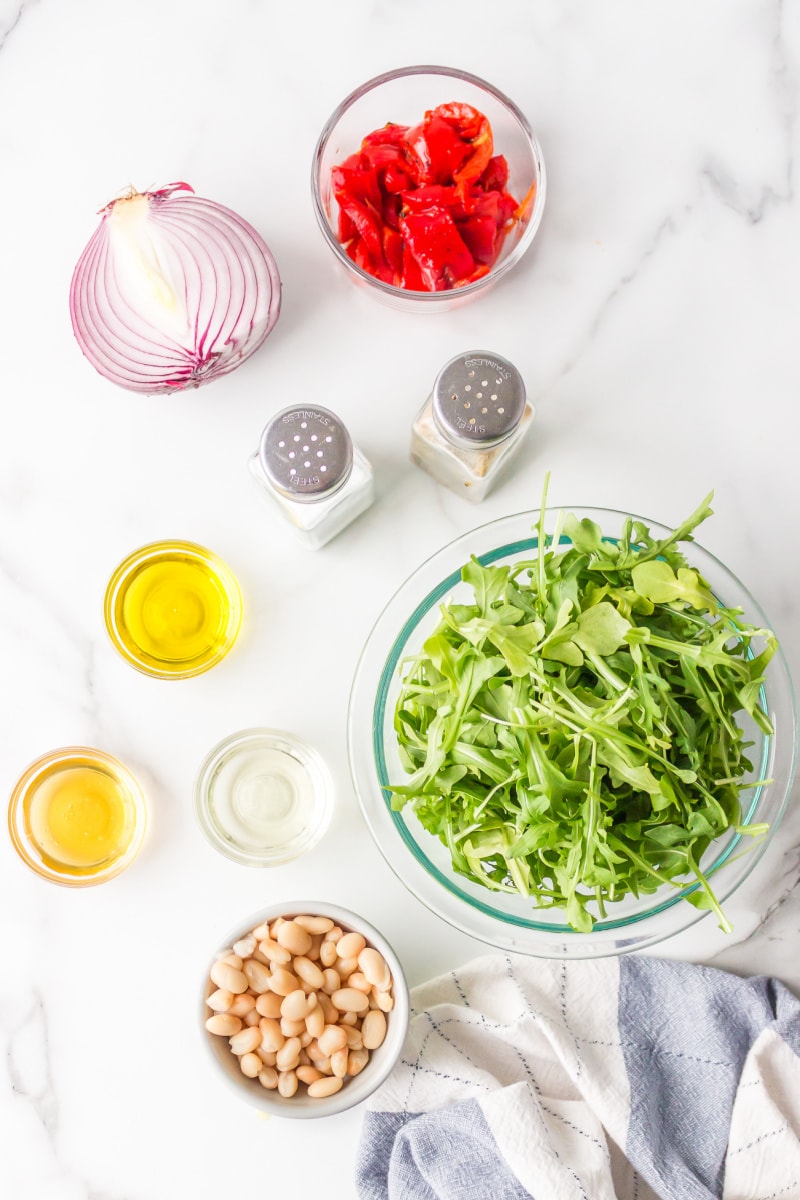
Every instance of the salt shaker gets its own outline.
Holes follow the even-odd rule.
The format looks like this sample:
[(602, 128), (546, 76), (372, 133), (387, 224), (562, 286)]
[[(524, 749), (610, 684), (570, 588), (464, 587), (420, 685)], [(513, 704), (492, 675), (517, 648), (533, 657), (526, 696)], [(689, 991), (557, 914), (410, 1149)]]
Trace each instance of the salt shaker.
[(258, 450), (250, 457), (250, 469), (259, 484), (310, 549), (318, 549), (339, 533), (371, 504), (373, 497), (373, 473), (369, 462), (353, 443), (346, 427), (330, 410), (320, 407), (293, 406), (285, 409), (272, 418), (263, 431)]
[(473, 503), (483, 500), (518, 447), (534, 416), (534, 409), (527, 399), (522, 377), (514, 364), (494, 353), (475, 351), (458, 355), (445, 364), (437, 376), (431, 394), (413, 422), (411, 459), (440, 483)]

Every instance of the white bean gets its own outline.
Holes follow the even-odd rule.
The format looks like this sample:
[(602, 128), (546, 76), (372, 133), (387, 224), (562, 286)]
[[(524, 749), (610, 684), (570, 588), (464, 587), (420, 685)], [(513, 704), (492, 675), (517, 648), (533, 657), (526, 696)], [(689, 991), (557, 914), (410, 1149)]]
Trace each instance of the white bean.
[(387, 1029), (387, 1022), (384, 1014), (379, 1008), (368, 1012), (362, 1020), (361, 1033), (364, 1047), (369, 1050), (374, 1050), (382, 1044), (385, 1038)]
[(292, 955), (305, 955), (311, 946), (312, 938), (310, 933), (300, 925), (293, 921), (288, 921), (278, 929), (276, 939), (280, 945), (290, 951)]
[(242, 1022), (239, 1018), (226, 1013), (220, 1013), (214, 1015), (206, 1020), (205, 1027), (209, 1032), (216, 1035), (229, 1037), (237, 1033), (242, 1027)]
[(253, 1051), (262, 1043), (262, 1037), (261, 1030), (256, 1026), (249, 1026), (244, 1028), (230, 1037), (230, 1044), (232, 1052), (236, 1055), (240, 1056)]
[(337, 944), (337, 952), (340, 958), (357, 958), (366, 945), (366, 939), (360, 934), (356, 932), (350, 932), (343, 935)]
[(325, 1098), (334, 1094), (340, 1090), (343, 1084), (343, 1080), (335, 1076), (320, 1079), (312, 1083), (308, 1087), (308, 1095), (313, 1098)]
[(344, 987), (333, 992), (330, 998), (333, 1005), (341, 1012), (352, 1012), (358, 1014), (365, 1012), (370, 1005), (366, 995), (354, 988)]
[(241, 959), (238, 959), (239, 967), (233, 966), (230, 962), (220, 959), (215, 962), (211, 969), (210, 974), (211, 981), (216, 984), (218, 989), (230, 991), (234, 994), (246, 993), (248, 986), (248, 981), (241, 969)]

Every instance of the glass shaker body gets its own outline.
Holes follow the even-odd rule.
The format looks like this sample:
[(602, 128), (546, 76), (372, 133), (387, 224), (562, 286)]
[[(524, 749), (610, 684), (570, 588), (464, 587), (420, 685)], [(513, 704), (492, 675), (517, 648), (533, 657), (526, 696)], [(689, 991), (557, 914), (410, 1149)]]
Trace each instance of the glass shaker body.
[(281, 410), (263, 430), (258, 450), (248, 461), (251, 472), (264, 492), (308, 548), (317, 549), (326, 544), (371, 505), (374, 493), (372, 468), (369, 462), (353, 443), (346, 428), (334, 414), (325, 408), (296, 406)]
[(521, 375), (513, 364), (497, 354), (479, 351), (460, 354), (445, 364), (434, 382), (433, 391), (413, 421), (411, 459), (438, 482), (474, 504), (484, 499), (519, 446), (533, 419), (535, 409), (527, 400)]

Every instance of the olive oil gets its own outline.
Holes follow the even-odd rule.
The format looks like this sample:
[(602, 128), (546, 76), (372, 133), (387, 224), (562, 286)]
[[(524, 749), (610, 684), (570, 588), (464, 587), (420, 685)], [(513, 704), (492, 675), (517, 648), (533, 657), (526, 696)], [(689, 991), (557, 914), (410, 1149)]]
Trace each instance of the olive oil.
[(24, 861), (38, 873), (52, 880), (75, 885), (98, 882), (117, 873), (133, 858), (143, 838), (145, 815), (143, 796), (136, 780), (121, 763), (100, 751), (83, 748), (66, 748), (44, 756), (29, 767), (16, 785), (9, 809), (9, 826), (13, 842)]
[(106, 593), (106, 624), (112, 640), (124, 658), (146, 673), (167, 678), (179, 678), (200, 673), (215, 664), (233, 644), (241, 624), (241, 598), (237, 583), (225, 564), (204, 548), (183, 542), (163, 542), (144, 547), (123, 562), (112, 577)]

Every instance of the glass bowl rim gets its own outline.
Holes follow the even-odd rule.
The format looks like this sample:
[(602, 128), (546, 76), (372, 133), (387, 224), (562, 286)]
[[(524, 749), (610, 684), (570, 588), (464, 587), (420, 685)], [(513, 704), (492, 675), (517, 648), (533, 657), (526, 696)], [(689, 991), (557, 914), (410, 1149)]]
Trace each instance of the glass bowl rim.
[[(496, 940), (471, 920), (483, 906), (443, 877), (402, 830), (399, 814), (391, 813), (376, 754), (385, 716), (386, 676), (391, 674), (412, 631), (460, 577), (460, 569), (473, 552), (481, 562), (492, 562), (517, 549), (522, 539), (536, 551), (538, 510), (527, 510), (500, 517), (459, 534), (429, 555), (400, 583), (374, 620), (355, 668), (348, 707), (348, 755), (350, 772), (364, 818), (383, 857), (404, 886), (439, 917), (469, 935), (494, 946), (542, 957), (570, 957), (565, 952), (521, 945), (510, 936)], [(687, 892), (696, 890), (699, 885), (689, 883), (656, 907), (615, 921), (598, 921), (591, 933), (579, 933), (568, 926), (540, 925), (483, 907), (487, 919), (509, 934), (535, 938), (539, 943), (568, 939), (575, 957), (602, 954), (588, 947), (609, 934), (621, 937), (678, 905)], [(787, 761), (786, 781), (777, 812), (765, 837), (746, 851), (744, 871), (716, 894), (723, 903), (739, 888), (763, 856), (786, 811), (797, 768), (797, 700), (781, 643), (771, 661), (773, 688), (782, 687), (789, 705), (790, 728), (764, 737), (764, 759), (772, 741)], [(382, 663), (380, 671), (373, 664), (369, 673), (371, 726), (369, 779), (363, 778), (356, 741), (355, 707), (366, 708), (367, 697), (361, 695), (368, 658), (376, 641), (380, 639)], [(560, 513), (643, 522), (657, 537), (672, 532), (673, 527), (629, 511), (595, 506), (561, 504), (547, 506), (544, 517), (552, 519)], [(395, 830), (410, 852), (400, 864), (394, 862), (373, 820), (365, 794), (371, 789), (381, 794), (381, 804), (388, 810)], [(652, 945), (689, 928), (709, 913), (683, 902), (680, 922), (667, 932), (659, 931), (606, 953), (620, 954)], [(717, 557), (692, 538), (688, 555), (691, 566), (691, 548), (695, 548), (737, 587), (765, 628), (772, 628), (761, 607), (741, 580)], [(422, 598), (417, 600), (421, 587), (416, 588), (411, 613), (405, 596), (431, 567), (443, 559), (452, 560), (450, 571), (440, 570), (435, 585), (426, 587)], [(488, 536), (491, 530), (521, 527), (524, 520), (526, 533), (497, 540), (479, 553), (467, 548), (471, 539)], [(389, 636), (384, 629), (387, 621), (401, 605), (405, 614)], [(444, 912), (438, 900), (442, 892), (461, 908), (457, 914)], [(405, 875), (406, 868), (423, 884), (427, 881), (434, 889), (423, 895)], [(733, 855), (733, 842), (713, 867), (716, 871)], [(748, 806), (748, 820), (757, 806), (757, 797)]]
[[(520, 108), (501, 90), (483, 78), (468, 71), (437, 64), (419, 64), (392, 69), (371, 78), (352, 90), (336, 107), (328, 118), (317, 140), (312, 158), (311, 177), (312, 199), (315, 217), (326, 242), (341, 263), (360, 280), (374, 287), (388, 297), (434, 306), (438, 304), (443, 306), (457, 298), (473, 296), (500, 279), (520, 260), (531, 244), (540, 225), (544, 211), (547, 191), (547, 172), (540, 142)], [(345, 252), (332, 230), (326, 214), (319, 186), (320, 162), (329, 139), (338, 122), (351, 107), (365, 95), (386, 83), (399, 79), (424, 74), (438, 75), (462, 80), (488, 93), (511, 114), (526, 136), (534, 159), (537, 186), (532, 209), (524, 231), (509, 254), (495, 262), (487, 274), (461, 287), (440, 292), (433, 292), (399, 288), (375, 277), (356, 264)]]

